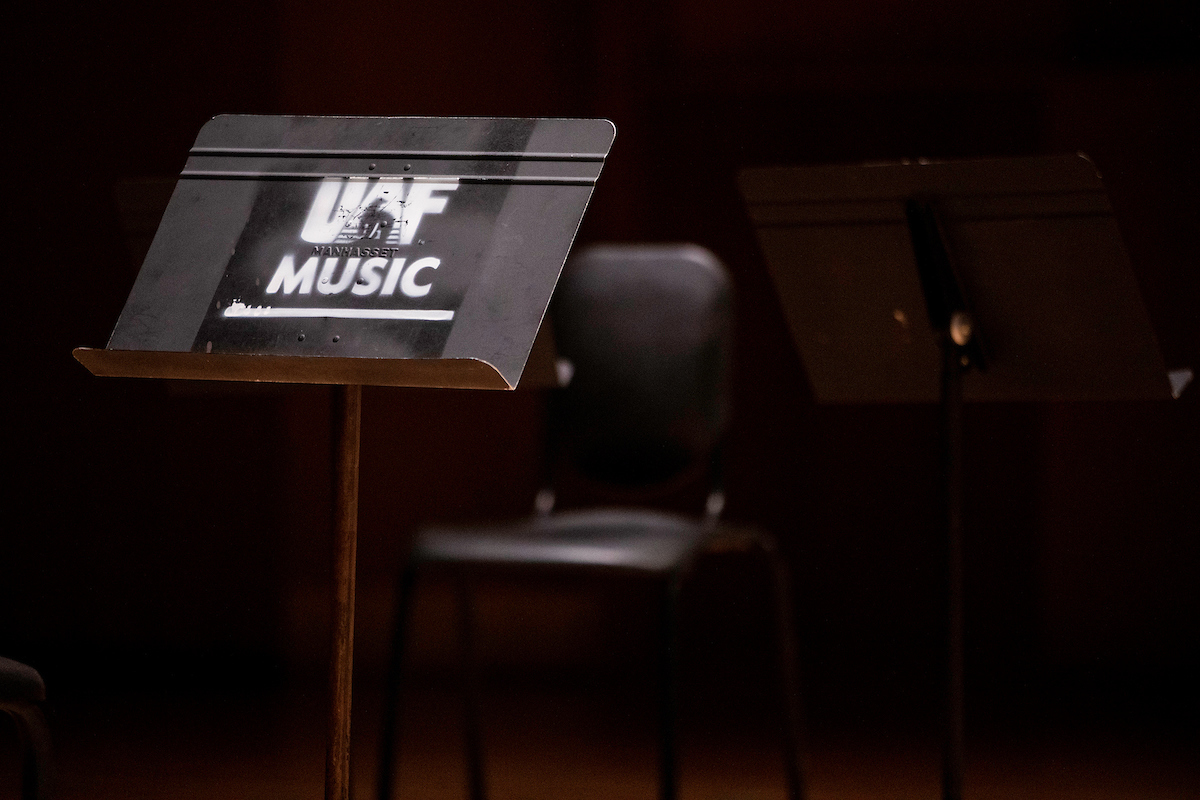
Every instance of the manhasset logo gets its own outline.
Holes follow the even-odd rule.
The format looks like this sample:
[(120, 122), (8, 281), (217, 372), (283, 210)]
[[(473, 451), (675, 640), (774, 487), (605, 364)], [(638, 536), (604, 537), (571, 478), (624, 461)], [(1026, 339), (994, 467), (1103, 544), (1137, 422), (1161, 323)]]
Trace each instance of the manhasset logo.
[[(459, 182), (442, 178), (434, 180), (350, 177), (323, 179), (299, 235), (309, 248), (283, 255), (264, 292), (279, 297), (314, 296), (349, 295), (362, 298), (422, 298), (430, 293), (433, 278), (442, 261), (435, 257), (421, 257), (410, 262), (404, 253), (413, 242), (423, 217), (444, 212), (448, 201), (445, 193), (456, 191)], [(223, 312), (224, 317), (336, 318), (452, 321), (453, 310), (370, 307), (309, 307), (249, 306), (239, 299), (230, 304)]]

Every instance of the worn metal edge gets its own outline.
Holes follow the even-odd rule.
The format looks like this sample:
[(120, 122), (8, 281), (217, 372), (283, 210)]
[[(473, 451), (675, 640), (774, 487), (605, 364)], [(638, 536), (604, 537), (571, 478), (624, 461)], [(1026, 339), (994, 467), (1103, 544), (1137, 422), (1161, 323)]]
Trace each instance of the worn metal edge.
[(224, 147), (204, 146), (191, 148), (188, 155), (201, 156), (276, 156), (306, 158), (333, 157), (366, 158), (372, 157), (389, 158), (479, 160), (557, 161), (604, 162), (608, 153), (578, 152), (472, 151), (465, 150), (373, 149), (327, 149)]
[[(275, 172), (204, 170), (185, 169), (179, 174), (181, 179), (274, 180), (313, 180), (327, 178), (366, 178), (393, 177), (392, 173), (376, 173), (368, 174), (357, 171), (313, 172)], [(577, 185), (593, 186), (597, 182), (597, 177), (551, 176), (461, 175), (453, 173), (444, 174), (425, 172), (419, 177), (426, 178), (453, 178), (461, 183), (482, 184)]]
[(258, 354), (210, 354), (189, 352), (116, 350), (81, 347), (73, 349), (75, 359), (95, 376), (278, 383), (361, 385), (411, 387), (510, 390), (514, 389), (494, 367), (481, 359), (401, 359), (285, 356)]

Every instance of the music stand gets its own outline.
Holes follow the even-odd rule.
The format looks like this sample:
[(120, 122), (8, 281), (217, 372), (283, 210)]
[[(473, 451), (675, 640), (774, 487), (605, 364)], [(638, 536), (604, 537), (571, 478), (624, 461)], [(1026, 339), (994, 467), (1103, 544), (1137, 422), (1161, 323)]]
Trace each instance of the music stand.
[(943, 769), (943, 797), (961, 798), (963, 773), (962, 556), (962, 401), (1038, 401), (1155, 399), (1171, 397), (1167, 374), (1095, 165), (1081, 155), (950, 162), (920, 161), (870, 165), (749, 169), (739, 174), (739, 185), (817, 402), (846, 404), (936, 402), (941, 403), (947, 578), (946, 736)]
[(201, 129), (114, 332), (104, 349), (77, 348), (74, 356), (94, 374), (104, 376), (337, 384), (335, 409), (336, 507), (329, 732), (325, 795), (328, 800), (347, 800), (349, 793), (349, 737), (361, 394), (362, 385), (512, 389), (532, 382), (550, 385), (554, 362), (540, 324), (616, 132), (608, 120), (485, 118), (231, 116), (216, 116)]

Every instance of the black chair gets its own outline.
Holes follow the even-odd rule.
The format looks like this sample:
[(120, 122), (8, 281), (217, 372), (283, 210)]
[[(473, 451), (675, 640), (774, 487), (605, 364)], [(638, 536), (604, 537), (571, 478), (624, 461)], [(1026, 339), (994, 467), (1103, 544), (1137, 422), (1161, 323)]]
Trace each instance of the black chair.
[(717, 521), (725, 500), (720, 487), (717, 455), (726, 424), (731, 328), (731, 293), (724, 268), (710, 252), (694, 245), (596, 246), (570, 259), (551, 307), (562, 385), (551, 397), (551, 441), (558, 468), (611, 498), (642, 499), (704, 477), (710, 484), (703, 512), (692, 517), (636, 508), (606, 507), (556, 511), (553, 485), (538, 494), (536, 515), (514, 524), (484, 528), (437, 528), (419, 532), (400, 580), (381, 741), (378, 786), (380, 800), (389, 800), (394, 776), (401, 676), (413, 592), (421, 569), (436, 564), (459, 573), (461, 646), (466, 669), (468, 786), (473, 800), (483, 800), (485, 789), (476, 705), (477, 685), (473, 661), (471, 600), (467, 578), (482, 569), (578, 569), (604, 574), (637, 574), (661, 579), (660, 709), (659, 796), (673, 800), (677, 792), (675, 718), (679, 599), (682, 581), (697, 555), (708, 550), (756, 549), (767, 557), (776, 606), (781, 690), (784, 708), (783, 736), (790, 798), (803, 797), (799, 739), (799, 698), (789, 592), (784, 565), (771, 539), (755, 531), (725, 527)]
[(0, 712), (6, 713), (14, 719), (22, 749), (22, 800), (44, 800), (47, 796), (47, 785), (49, 762), (49, 735), (41, 705), (45, 700), (45, 686), (39, 673), (29, 666), (0, 656)]

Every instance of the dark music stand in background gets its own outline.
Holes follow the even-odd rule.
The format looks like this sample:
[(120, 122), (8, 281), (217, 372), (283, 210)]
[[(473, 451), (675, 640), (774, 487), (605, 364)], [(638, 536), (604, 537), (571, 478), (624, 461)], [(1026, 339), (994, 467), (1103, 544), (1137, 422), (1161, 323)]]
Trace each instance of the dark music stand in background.
[(740, 188), (817, 402), (847, 404), (940, 402), (942, 421), (947, 583), (946, 736), (943, 767), (943, 797), (961, 798), (963, 777), (962, 401), (1047, 401), (1166, 399), (1173, 393), (1104, 189), (1094, 165), (1082, 155), (950, 162), (920, 161), (870, 165), (747, 169), (739, 175)]
[(202, 127), (108, 345), (103, 349), (77, 348), (74, 356), (94, 374), (102, 376), (330, 384), (338, 386), (334, 423), (336, 472), (333, 622), (325, 798), (347, 800), (350, 792), (349, 743), (361, 397), (362, 385), (506, 389), (554, 382), (552, 344), (539, 331), (554, 288), (616, 132), (608, 120), (487, 118), (219, 116)]

